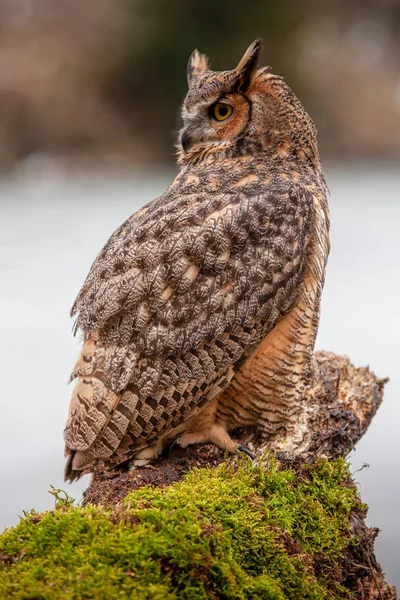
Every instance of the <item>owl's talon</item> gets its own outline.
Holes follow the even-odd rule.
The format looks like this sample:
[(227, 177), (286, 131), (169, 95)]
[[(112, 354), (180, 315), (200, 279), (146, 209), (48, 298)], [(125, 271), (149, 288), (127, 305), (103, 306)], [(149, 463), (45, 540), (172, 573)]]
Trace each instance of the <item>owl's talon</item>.
[(169, 446), (168, 450), (168, 454), (169, 456), (172, 454), (173, 450), (180, 447), (178, 439), (179, 438), (175, 438), (171, 443)]
[(256, 459), (256, 457), (254, 453), (250, 451), (247, 447), (243, 446), (237, 446), (237, 451), (238, 451), (249, 456), (252, 460)]
[(141, 459), (140, 458), (138, 459), (131, 459), (131, 460), (128, 467), (128, 471), (132, 471), (137, 469), (140, 468), (145, 468), (149, 465), (150, 459), (145, 458)]

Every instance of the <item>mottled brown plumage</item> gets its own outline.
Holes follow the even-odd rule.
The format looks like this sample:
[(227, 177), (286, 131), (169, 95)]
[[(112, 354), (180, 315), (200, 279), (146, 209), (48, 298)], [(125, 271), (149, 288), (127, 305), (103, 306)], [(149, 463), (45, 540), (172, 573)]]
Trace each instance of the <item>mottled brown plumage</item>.
[(111, 467), (131, 458), (138, 465), (158, 455), (175, 437), (181, 446), (208, 440), (234, 453), (236, 446), (227, 431), (240, 425), (255, 425), (266, 439), (281, 429), (283, 434), (296, 423), (312, 368), (312, 355), (318, 323), (320, 298), (329, 246), (326, 188), (318, 156), (315, 127), (293, 92), (267, 68), (255, 68), (261, 42), (255, 41), (233, 71), (211, 72), (206, 57), (195, 51), (188, 64), (189, 90), (182, 109), (183, 125), (178, 146), (181, 171), (165, 194), (131, 216), (111, 237), (95, 261), (71, 311), (84, 335), (84, 345), (72, 375), (76, 382), (65, 432), (67, 461), (66, 478), (71, 480), (86, 472)]

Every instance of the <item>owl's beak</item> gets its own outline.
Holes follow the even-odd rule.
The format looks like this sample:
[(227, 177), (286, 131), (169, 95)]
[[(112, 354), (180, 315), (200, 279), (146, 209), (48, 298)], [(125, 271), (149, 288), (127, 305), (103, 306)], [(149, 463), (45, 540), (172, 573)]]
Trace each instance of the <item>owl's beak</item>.
[(184, 131), (181, 136), (181, 139), (180, 139), (183, 150), (186, 152), (188, 151), (193, 142), (190, 137), (186, 130)]

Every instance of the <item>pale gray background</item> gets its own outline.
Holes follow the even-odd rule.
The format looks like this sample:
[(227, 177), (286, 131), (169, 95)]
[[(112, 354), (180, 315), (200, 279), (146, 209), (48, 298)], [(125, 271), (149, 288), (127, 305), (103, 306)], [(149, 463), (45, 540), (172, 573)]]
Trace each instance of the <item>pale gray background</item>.
[[(134, 211), (164, 190), (173, 176), (171, 172), (163, 176), (119, 174), (68, 175), (53, 162), (35, 158), (0, 182), (0, 352), (1, 394), (0, 447), (0, 528), (15, 524), (24, 509), (43, 510), (53, 506), (53, 499), (47, 492), (50, 484), (64, 489), (78, 499), (88, 483), (88, 476), (71, 486), (63, 482), (63, 446), (62, 435), (70, 393), (66, 383), (78, 351), (79, 341), (72, 336), (69, 310), (93, 259), (113, 230)], [(400, 207), (399, 202), (400, 176), (398, 169), (373, 163), (333, 166), (326, 170), (331, 191), (332, 248), (323, 299), (321, 323), (317, 347), (349, 355), (356, 365), (370, 365), (379, 376), (391, 376), (383, 404), (366, 435), (351, 457), (353, 472), (368, 462), (371, 467), (355, 474), (363, 499), (370, 505), (368, 523), (382, 529), (376, 545), (377, 553), (390, 582), (400, 585), (398, 552), (400, 531), (399, 504), (400, 497), (399, 468), (400, 317), (399, 310)]]

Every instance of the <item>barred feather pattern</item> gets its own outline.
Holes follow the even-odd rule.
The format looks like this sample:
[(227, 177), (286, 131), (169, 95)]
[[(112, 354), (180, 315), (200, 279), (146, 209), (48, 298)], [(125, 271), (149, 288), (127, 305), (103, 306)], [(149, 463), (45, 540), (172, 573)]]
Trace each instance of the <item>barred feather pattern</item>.
[[(326, 187), (316, 152), (315, 130), (310, 119), (301, 136), (294, 136), (291, 143), (279, 133), (273, 145), (253, 142), (259, 134), (256, 124), (249, 127), (249, 136), (235, 145), (222, 143), (218, 153), (213, 144), (199, 149), (200, 160), (189, 153), (181, 158), (182, 170), (165, 193), (134, 214), (115, 231), (94, 262), (73, 307), (77, 328), (83, 332), (84, 344), (71, 378), (76, 381), (65, 432), (67, 462), (66, 477), (72, 479), (95, 469), (114, 466), (184, 429), (184, 423), (193, 423), (215, 399), (221, 398), (218, 417), (227, 429), (250, 422), (263, 424), (261, 403), (273, 406), (265, 424), (273, 420), (274, 393), (263, 400), (252, 395), (248, 366), (260, 363), (261, 372), (267, 361), (287, 365), (276, 378), (276, 369), (263, 369), (278, 390), (279, 419), (297, 403), (288, 373), (298, 360), (297, 381), (301, 380), (308, 369), (318, 323), (319, 303), (329, 245)], [(291, 349), (286, 355), (283, 347), (272, 361), (271, 351), (265, 353), (265, 343), (291, 313), (295, 316), (289, 336), (282, 337)], [(259, 97), (271, 75), (268, 69), (257, 74), (254, 95)], [(206, 93), (200, 84), (192, 90), (192, 103), (197, 103), (196, 93)], [(282, 97), (284, 104), (289, 102), (285, 85)], [(270, 79), (273, 91), (278, 80)], [(256, 100), (251, 114), (257, 115)], [(259, 348), (266, 354), (261, 362)]]

